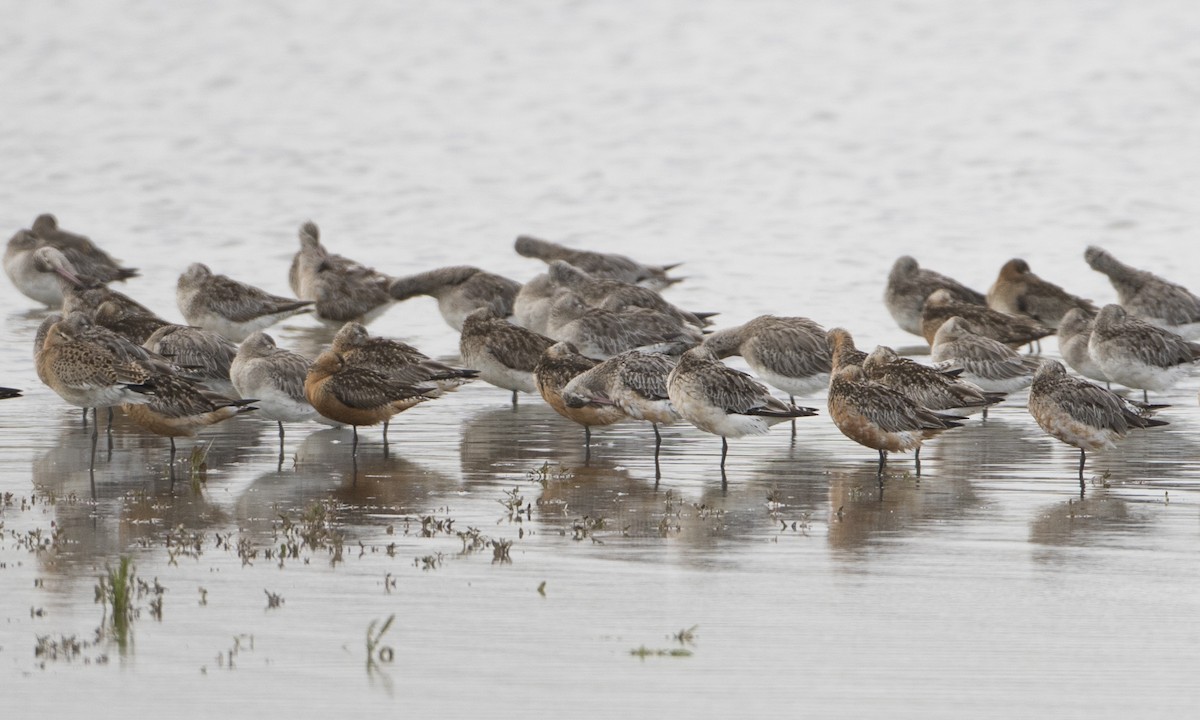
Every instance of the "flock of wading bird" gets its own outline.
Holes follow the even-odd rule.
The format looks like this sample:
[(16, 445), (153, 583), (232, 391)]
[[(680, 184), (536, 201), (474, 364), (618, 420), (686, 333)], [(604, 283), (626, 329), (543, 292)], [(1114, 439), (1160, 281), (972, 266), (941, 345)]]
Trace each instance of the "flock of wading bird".
[[(326, 249), (313, 222), (303, 224), (288, 276), (295, 298), (279, 297), (192, 263), (178, 280), (176, 302), (188, 325), (173, 324), (107, 284), (137, 277), (84, 236), (61, 230), (52, 215), (42, 215), (8, 242), (3, 267), (20, 292), (53, 308), (33, 342), (37, 375), (67, 402), (93, 412), (93, 457), (101, 409), (119, 406), (141, 427), (170, 438), (173, 463), (176, 437), (251, 410), (278, 423), (282, 463), (285, 423), (313, 419), (352, 425), (357, 453), (358, 427), (383, 423), (384, 448), (391, 416), (479, 379), (512, 392), (537, 393), (559, 414), (583, 426), (589, 453), (591, 428), (633, 418), (654, 427), (656, 471), (661, 440), (657, 426), (683, 420), (722, 438), (721, 469), (723, 478), (729, 437), (764, 434), (777, 423), (818, 414), (794, 400), (827, 388), (827, 412), (843, 435), (878, 452), (881, 481), (889, 452), (915, 450), (918, 475), (922, 443), (1014, 393), (1030, 387), (1028, 410), (1044, 432), (1080, 450), (1079, 477), (1082, 485), (1086, 451), (1111, 447), (1131, 429), (1164, 426), (1146, 391), (1164, 391), (1188, 374), (1200, 351), (1200, 299), (1182, 286), (1123, 264), (1099, 247), (1085, 250), (1087, 264), (1109, 277), (1119, 301), (1100, 308), (1035, 275), (1021, 258), (1006, 262), (986, 296), (901, 256), (890, 271), (883, 300), (900, 327), (929, 341), (933, 365), (920, 364), (882, 346), (864, 354), (844, 328), (825, 329), (809, 318), (762, 316), (736, 327), (709, 330), (712, 314), (680, 310), (658, 293), (679, 280), (667, 274), (674, 266), (646, 265), (624, 256), (577, 250), (523, 235), (514, 243), (518, 254), (547, 262), (547, 271), (524, 284), (469, 266), (447, 267), (405, 277), (390, 276)], [(364, 325), (399, 301), (418, 295), (434, 296), (447, 323), (460, 333), (461, 369), (434, 360), (404, 342), (369, 335)], [(338, 329), (328, 349), (313, 360), (279, 347), (263, 330), (286, 317), (305, 312)], [(1061, 363), (1016, 351), (1056, 332), (1065, 362), (1086, 378), (1144, 391), (1140, 403), (1068, 373)], [(741, 355), (759, 379), (789, 395), (785, 403), (754, 377), (722, 364), (722, 357)]]

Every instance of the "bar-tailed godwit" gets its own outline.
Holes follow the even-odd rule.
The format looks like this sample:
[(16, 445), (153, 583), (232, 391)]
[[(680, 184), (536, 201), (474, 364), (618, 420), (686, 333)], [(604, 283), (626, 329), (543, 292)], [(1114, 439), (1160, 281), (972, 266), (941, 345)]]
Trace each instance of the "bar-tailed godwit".
[(772, 396), (768, 388), (747, 374), (724, 365), (712, 350), (702, 345), (684, 352), (675, 368), (668, 375), (668, 396), (676, 411), (685, 419), (701, 430), (722, 437), (721, 469), (723, 477), (729, 438), (767, 434), (771, 426), (793, 418), (817, 415), (817, 409), (787, 404)]
[(922, 335), (921, 323), (922, 309), (928, 297), (938, 289), (947, 289), (956, 300), (985, 306), (986, 300), (984, 295), (948, 277), (927, 269), (921, 268), (916, 260), (910, 256), (902, 256), (895, 261), (889, 274), (884, 296), (885, 304), (889, 312), (903, 330), (918, 336)]
[(1123, 399), (1111, 392), (1089, 382), (1069, 376), (1060, 362), (1045, 359), (1035, 374), (1029, 397), (1028, 410), (1040, 427), (1053, 437), (1080, 450), (1079, 475), (1082, 492), (1083, 486), (1083, 474), (1087, 451), (1111, 448), (1132, 429), (1167, 425), (1167, 422), (1147, 417), (1131, 409)]
[(1117, 292), (1119, 304), (1130, 313), (1156, 325), (1161, 326), (1186, 338), (1193, 339), (1200, 337), (1200, 298), (1182, 286), (1164, 279), (1150, 272), (1133, 268), (1120, 262), (1109, 253), (1097, 246), (1089, 246), (1085, 252), (1085, 260), (1093, 269), (1106, 275)]
[(309, 362), (304, 356), (277, 346), (273, 338), (263, 331), (256, 331), (240, 343), (230, 369), (230, 378), (237, 393), (243, 397), (256, 398), (260, 416), (277, 421), (280, 441), (280, 457), (282, 460), (284, 444), (284, 422), (300, 422), (312, 419), (318, 414), (306, 398), (304, 388)]
[(515, 243), (516, 252), (522, 256), (540, 259), (547, 263), (557, 260), (562, 260), (592, 275), (645, 286), (654, 290), (662, 290), (675, 283), (680, 282), (683, 278), (672, 278), (667, 273), (679, 264), (659, 265), (647, 265), (622, 255), (572, 249), (556, 243), (527, 236), (519, 236)]
[(1103, 382), (1109, 382), (1098, 364), (1091, 356), (1089, 346), (1095, 317), (1078, 308), (1072, 308), (1062, 319), (1057, 330), (1059, 351), (1067, 365), (1084, 377)]
[(585, 430), (585, 460), (590, 458), (591, 427), (609, 425), (626, 418), (626, 414), (611, 402), (569, 402), (564, 396), (564, 390), (573, 379), (599, 365), (598, 361), (581, 355), (571, 343), (559, 342), (546, 349), (535, 366), (534, 373), (538, 391), (549, 406), (562, 416), (583, 426)]
[(392, 277), (337, 254), (331, 253), (321, 244), (318, 226), (310, 221), (302, 225), (299, 234), (301, 248), (294, 257), (289, 270), (289, 284), (300, 299), (314, 302), (315, 315), (322, 321), (339, 326), (348, 321), (370, 322), (388, 309), (393, 301), (388, 289), (393, 281)]
[(239, 343), (254, 332), (265, 329), (286, 318), (301, 313), (309, 312), (313, 301), (276, 296), (256, 287), (222, 275), (214, 274), (208, 266), (193, 262), (178, 279), (176, 293), (177, 304), (187, 323), (219, 334), (235, 343)]
[(1200, 344), (1189, 341), (1170, 331), (1130, 315), (1118, 304), (1105, 305), (1095, 319), (1088, 347), (1090, 355), (1108, 380), (1132, 388), (1142, 389), (1145, 402), (1148, 390), (1159, 392), (1167, 390), (1190, 373), (1194, 364), (1200, 357)]
[(921, 468), (919, 454), (921, 443), (945, 430), (961, 426), (962, 417), (938, 413), (921, 406), (900, 392), (868, 379), (862, 365), (847, 364), (837, 367), (831, 378), (828, 396), (828, 407), (830, 415), (838, 429), (848, 438), (864, 446), (878, 451), (879, 459), (877, 473), (881, 478), (889, 452), (916, 451), (915, 464), (918, 476)]
[(152, 378), (154, 390), (148, 402), (139, 404), (125, 404), (122, 409), (130, 419), (143, 428), (159, 435), (168, 437), (170, 441), (170, 459), (173, 464), (176, 452), (175, 437), (192, 437), (201, 429), (246, 412), (256, 410), (253, 398), (236, 399), (202, 389), (186, 378), (172, 375), (157, 375)]
[(512, 406), (517, 407), (517, 392), (538, 393), (534, 370), (543, 352), (556, 341), (497, 317), (490, 308), (482, 308), (466, 316), (460, 338), (460, 353), (464, 365), (478, 371), (480, 378), (490, 384), (512, 391)]
[(420, 295), (430, 296), (437, 300), (439, 311), (446, 323), (457, 331), (461, 331), (463, 322), (470, 313), (482, 307), (489, 307), (499, 317), (507, 317), (513, 314), (513, 302), (521, 288), (521, 283), (471, 266), (452, 266), (394, 279), (389, 291), (395, 300), (401, 301)]
[(631, 307), (618, 311), (589, 306), (576, 294), (565, 290), (557, 296), (552, 309), (547, 330), (549, 336), (559, 341), (570, 342), (584, 355), (600, 360), (606, 359), (625, 351), (637, 348), (653, 351), (677, 354), (701, 342), (704, 334), (697, 327), (681, 322), (671, 314), (639, 307)]
[(922, 333), (931, 347), (938, 329), (947, 319), (958, 316), (968, 321), (978, 333), (1013, 347), (1018, 348), (1054, 334), (1054, 330), (1028, 317), (1009, 314), (983, 306), (960, 302), (954, 299), (945, 289), (931, 293), (922, 310)]
[[(353, 454), (357, 451), (358, 438), (357, 427), (379, 424), (425, 400), (432, 387), (406, 385), (393, 382), (382, 374), (364, 367), (348, 366), (339, 352), (325, 351), (309, 366), (304, 385), (305, 395), (310, 404), (323, 416), (340, 423), (351, 425), (353, 429)], [(386, 454), (387, 442), (385, 436), (384, 445)]]
[(958, 376), (955, 372), (948, 372), (901, 357), (889, 347), (879, 345), (867, 356), (862, 365), (867, 378), (903, 394), (919, 406), (935, 411), (951, 411), (968, 413), (986, 408), (1003, 400), (1005, 396), (1001, 393), (988, 392)]
[(1030, 317), (1045, 326), (1056, 329), (1064, 315), (1072, 308), (1079, 308), (1093, 315), (1098, 310), (1092, 302), (1069, 293), (1059, 286), (1043, 279), (1033, 273), (1025, 259), (1015, 258), (1005, 263), (987, 294), (988, 307), (1007, 314)]
[(961, 378), (978, 386), (986, 391), (1007, 394), (1016, 392), (1029, 386), (1038, 364), (1037, 360), (1019, 354), (1007, 345), (979, 334), (969, 322), (957, 316), (946, 321), (937, 331), (931, 350), (931, 359), (935, 362), (962, 369)]
[(661, 447), (661, 435), (657, 426), (677, 422), (681, 418), (670, 401), (667, 386), (667, 377), (677, 362), (675, 358), (661, 353), (648, 353), (637, 350), (630, 350), (600, 363), (578, 375), (568, 383), (561, 393), (565, 403), (570, 409), (588, 406), (614, 405), (631, 418), (649, 422), (654, 428), (656, 471)]

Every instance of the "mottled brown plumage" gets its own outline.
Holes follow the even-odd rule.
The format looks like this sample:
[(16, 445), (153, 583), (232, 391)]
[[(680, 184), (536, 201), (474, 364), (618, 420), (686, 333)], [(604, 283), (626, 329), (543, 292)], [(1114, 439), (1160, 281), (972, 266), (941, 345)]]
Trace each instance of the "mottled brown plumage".
[(479, 372), (479, 377), (490, 384), (513, 391), (513, 404), (517, 405), (517, 391), (529, 393), (537, 392), (534, 370), (544, 351), (554, 344), (553, 340), (497, 317), (489, 308), (482, 308), (470, 314), (465, 320), (460, 339), (460, 353), (464, 364)]
[(443, 319), (455, 330), (460, 331), (467, 315), (482, 307), (489, 307), (498, 317), (507, 317), (513, 313), (513, 302), (522, 285), (507, 278), (470, 266), (451, 266), (396, 279), (390, 284), (389, 291), (394, 300), (402, 301), (418, 295), (427, 295), (436, 299)]
[(548, 405), (564, 417), (585, 427), (585, 446), (590, 450), (590, 427), (613, 424), (627, 417), (623, 411), (611, 403), (588, 402), (581, 405), (570, 403), (564, 397), (564, 389), (576, 377), (598, 365), (598, 361), (582, 356), (570, 343), (560, 342), (545, 350), (534, 369), (534, 375), (539, 392)]
[(1028, 317), (1010, 314), (979, 305), (958, 302), (944, 290), (938, 290), (928, 297), (922, 311), (921, 328), (926, 341), (932, 346), (934, 338), (941, 325), (952, 317), (961, 317), (971, 323), (978, 333), (1015, 348), (1031, 343), (1053, 334), (1054, 330)]
[(683, 279), (670, 277), (666, 274), (678, 264), (652, 266), (644, 264), (622, 255), (571, 249), (559, 244), (527, 236), (519, 236), (515, 243), (515, 250), (522, 256), (540, 259), (547, 263), (557, 260), (562, 260), (594, 276), (618, 280), (647, 287), (656, 290), (661, 290)]
[(1057, 328), (1063, 316), (1072, 308), (1080, 308), (1092, 315), (1097, 312), (1096, 306), (1090, 301), (1068, 293), (1056, 284), (1044, 280), (1032, 272), (1027, 262), (1016, 257), (1003, 265), (995, 282), (987, 293), (987, 306), (1002, 313), (1029, 317), (1049, 328)]
[(1138, 412), (1123, 399), (1111, 392), (1089, 382), (1069, 376), (1060, 362), (1048, 360), (1043, 362), (1035, 374), (1030, 393), (1028, 408), (1031, 415), (1043, 430), (1060, 441), (1080, 449), (1079, 478), (1082, 485), (1087, 450), (1097, 450), (1112, 447), (1132, 429), (1167, 425), (1166, 421), (1156, 420)]
[(357, 427), (386, 422), (393, 416), (427, 399), (425, 394), (432, 388), (395, 383), (382, 374), (366, 368), (349, 366), (338, 352), (326, 351), (319, 356), (309, 368), (305, 381), (305, 395), (311, 405), (323, 416), (354, 427), (355, 449), (357, 444)]
[(933, 367), (897, 355), (891, 348), (879, 346), (867, 356), (862, 366), (867, 378), (903, 394), (919, 406), (935, 411), (983, 409), (1004, 399), (1004, 394), (986, 392), (972, 383)]
[(254, 332), (265, 329), (285, 318), (308, 311), (313, 302), (309, 300), (299, 300), (273, 295), (257, 287), (214, 273), (204, 264), (194, 263), (178, 278), (176, 294), (177, 304), (186, 321), (190, 324), (219, 334), (237, 344)]
[(307, 221), (299, 230), (301, 248), (294, 257), (289, 272), (289, 281), (293, 290), (301, 300), (314, 301), (316, 317), (328, 323), (340, 325), (348, 321), (369, 322), (388, 308), (394, 300), (388, 290), (394, 278), (343, 256), (328, 252), (320, 242), (317, 225)]
[(946, 289), (952, 297), (961, 302), (982, 305), (987, 303), (984, 295), (948, 277), (927, 269), (921, 268), (915, 259), (910, 256), (902, 256), (895, 261), (889, 274), (884, 299), (887, 309), (902, 329), (916, 335), (922, 335), (921, 324), (922, 310), (927, 298), (938, 289)]
[(411, 345), (394, 339), (370, 336), (364, 325), (353, 321), (345, 324), (333, 338), (331, 350), (342, 355), (347, 365), (368, 368), (384, 375), (394, 382), (406, 385), (433, 383), (440, 393), (454, 390), (478, 376), (475, 370), (455, 368), (433, 360)]
[(916, 450), (918, 474), (920, 469), (919, 450), (922, 442), (945, 430), (961, 426), (960, 417), (937, 413), (914, 402), (902, 393), (869, 379), (861, 365), (846, 365), (838, 366), (831, 379), (828, 400), (829, 414), (838, 428), (847, 438), (879, 452), (878, 472), (882, 474), (888, 452)]
[(1152, 323), (1169, 329), (1191, 339), (1196, 339), (1200, 331), (1200, 298), (1181, 285), (1171, 282), (1148, 271), (1136, 269), (1120, 262), (1109, 253), (1099, 247), (1091, 246), (1085, 252), (1085, 259), (1091, 268), (1106, 275), (1117, 293), (1119, 304), (1132, 314)]

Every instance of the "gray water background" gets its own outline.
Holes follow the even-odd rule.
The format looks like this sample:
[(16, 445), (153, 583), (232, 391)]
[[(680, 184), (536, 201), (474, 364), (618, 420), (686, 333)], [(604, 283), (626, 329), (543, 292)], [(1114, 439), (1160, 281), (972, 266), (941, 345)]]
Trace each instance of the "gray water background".
[[(825, 416), (802, 421), (794, 444), (786, 431), (732, 442), (728, 488), (717, 474), (719, 440), (683, 426), (666, 431), (662, 481), (655, 485), (649, 429), (629, 423), (600, 431), (586, 467), (580, 431), (531, 397), (513, 414), (505, 392), (479, 384), (397, 418), (387, 460), (372, 429), (352, 465), (348, 431), (289, 425), (285, 465), (277, 470), (275, 424), (246, 416), (180, 445), (211, 444), (205, 484), (169, 477), (166, 442), (118, 420), (112, 453), (88, 476), (88, 438), (74, 410), (36, 380), (30, 341), (45, 312), (0, 281), (0, 383), (27, 391), (0, 407), (0, 521), (0, 671), (7, 717), (66, 711), (102, 717), (402, 713), (507, 717), (596, 716), (1186, 717), (1196, 708), (1200, 644), (1200, 451), (1194, 378), (1164, 396), (1171, 426), (1129, 437), (1116, 452), (1091, 459), (1084, 499), (1074, 478), (1076, 452), (1044, 436), (1024, 410), (1025, 395), (927, 446), (921, 480), (898, 458), (881, 493), (871, 452), (843, 438)], [(192, 261), (283, 294), (298, 224), (315, 219), (329, 248), (396, 274), (469, 263), (524, 281), (542, 268), (510, 250), (520, 232), (662, 262), (685, 261), (668, 299), (734, 324), (768, 311), (850, 328), (862, 345), (911, 345), (880, 302), (888, 267), (902, 253), (984, 290), (1008, 257), (1025, 257), (1039, 274), (1102, 303), (1114, 292), (1080, 257), (1089, 243), (1196, 288), (1200, 184), (1200, 9), (1188, 2), (536, 2), (435, 4), (3, 2), (0, 51), (0, 227), (14, 231), (48, 210), (143, 272), (123, 290), (175, 320), (174, 279)], [(121, 554), (166, 588), (161, 622), (143, 612), (124, 651), (104, 640), (70, 662), (34, 657), (38, 635), (91, 637), (102, 618), (92, 588)], [(280, 565), (261, 556), (248, 566), (217, 537), (269, 549), (282, 521), (323, 506), (346, 543), (340, 564), (318, 549)], [(458, 341), (427, 298), (397, 305), (370, 328), (452, 360)], [(512, 564), (492, 564), (490, 549), (464, 557), (453, 533), (420, 537), (422, 516), (511, 542)], [(363, 638), (369, 624), (393, 614), (393, 660), (368, 672)], [(309, 318), (276, 331), (281, 344), (311, 352), (329, 337)], [(203, 533), (203, 555), (172, 558), (166, 538)], [(533, 511), (518, 523), (500, 503), (514, 487)], [(19, 538), (58, 530), (53, 548), (31, 553)], [(690, 650), (690, 656), (631, 656), (637, 650)], [(264, 589), (285, 599), (268, 610)], [(695, 625), (690, 644), (671, 636)]]

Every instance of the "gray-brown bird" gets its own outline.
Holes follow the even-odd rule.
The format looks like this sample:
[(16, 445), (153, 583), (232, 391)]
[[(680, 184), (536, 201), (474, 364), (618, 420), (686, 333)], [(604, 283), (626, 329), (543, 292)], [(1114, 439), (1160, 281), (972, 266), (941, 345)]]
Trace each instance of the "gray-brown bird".
[(1046, 327), (1056, 329), (1067, 312), (1073, 308), (1079, 308), (1093, 315), (1098, 310), (1092, 302), (1069, 293), (1059, 286), (1043, 279), (1033, 273), (1025, 260), (1015, 257), (1003, 265), (996, 280), (989, 290), (987, 296), (987, 305), (994, 310), (1012, 315), (1020, 315), (1032, 318)]

